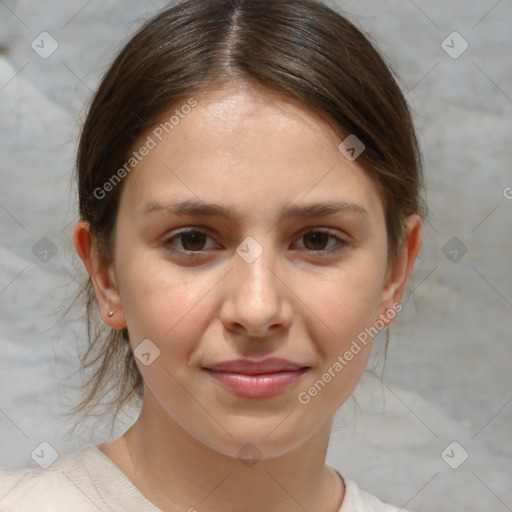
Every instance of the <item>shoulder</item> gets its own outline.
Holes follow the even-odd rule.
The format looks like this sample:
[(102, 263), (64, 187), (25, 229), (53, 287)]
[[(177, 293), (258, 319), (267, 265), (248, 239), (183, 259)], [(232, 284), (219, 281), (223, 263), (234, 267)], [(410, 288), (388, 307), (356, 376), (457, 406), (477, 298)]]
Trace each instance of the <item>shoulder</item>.
[(74, 453), (61, 457), (46, 469), (38, 468), (0, 470), (0, 512), (77, 512), (121, 510), (125, 512), (161, 512), (147, 500), (117, 466), (94, 445), (88, 445)]
[(382, 502), (376, 497), (360, 489), (356, 483), (350, 480), (344, 479), (345, 485), (345, 495), (344, 500), (339, 512), (409, 512), (402, 508), (398, 508)]
[(88, 473), (88, 467), (94, 459), (95, 446), (89, 445), (74, 453), (58, 458), (48, 469), (38, 468), (29, 468), (5, 470), (0, 470), (0, 508), (1, 512), (40, 511), (47, 511), (92, 510), (96, 499), (98, 508), (102, 509), (101, 498), (91, 488), (91, 479)]

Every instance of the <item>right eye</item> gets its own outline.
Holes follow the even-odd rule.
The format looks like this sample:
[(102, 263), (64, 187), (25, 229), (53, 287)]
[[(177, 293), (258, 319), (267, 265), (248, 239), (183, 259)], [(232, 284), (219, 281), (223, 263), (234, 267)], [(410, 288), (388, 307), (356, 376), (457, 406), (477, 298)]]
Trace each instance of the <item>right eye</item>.
[[(207, 234), (197, 230), (189, 230), (187, 231), (182, 231), (168, 238), (164, 242), (164, 246), (172, 252), (184, 255), (193, 255), (203, 253), (203, 248), (206, 242), (206, 239), (211, 238)], [(181, 245), (182, 249), (176, 248), (176, 241)]]

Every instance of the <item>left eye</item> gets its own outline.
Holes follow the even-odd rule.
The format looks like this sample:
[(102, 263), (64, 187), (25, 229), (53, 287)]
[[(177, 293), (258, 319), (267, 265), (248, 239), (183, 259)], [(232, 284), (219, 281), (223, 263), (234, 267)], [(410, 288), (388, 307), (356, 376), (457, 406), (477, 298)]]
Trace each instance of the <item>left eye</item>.
[[(310, 243), (305, 243), (306, 248), (313, 251), (332, 252), (340, 249), (341, 248), (335, 249), (331, 248), (326, 250), (325, 246), (331, 238), (334, 242), (338, 242), (338, 245), (342, 246), (347, 245), (345, 241), (334, 235), (329, 232), (319, 231), (312, 231), (302, 235), (300, 239), (308, 241)], [(334, 247), (336, 247), (336, 243), (334, 243)]]

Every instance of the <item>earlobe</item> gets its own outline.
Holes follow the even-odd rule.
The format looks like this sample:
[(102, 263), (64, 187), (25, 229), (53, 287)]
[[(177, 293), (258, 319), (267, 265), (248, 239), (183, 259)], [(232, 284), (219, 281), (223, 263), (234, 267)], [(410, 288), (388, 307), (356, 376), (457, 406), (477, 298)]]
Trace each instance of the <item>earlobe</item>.
[[(404, 233), (395, 259), (391, 264), (386, 276), (386, 282), (384, 287), (382, 300), (381, 313), (387, 316), (386, 312), (397, 307), (401, 299), (410, 274), (419, 251), (421, 239), (422, 218), (418, 214), (413, 214), (405, 219), (404, 226)], [(392, 323), (393, 315), (388, 324)]]
[(126, 327), (126, 323), (122, 307), (121, 299), (117, 287), (113, 261), (104, 262), (101, 258), (96, 245), (93, 241), (90, 231), (90, 226), (87, 221), (81, 220), (75, 224), (73, 232), (73, 242), (76, 250), (92, 280), (101, 319), (108, 326), (115, 329), (121, 329)]

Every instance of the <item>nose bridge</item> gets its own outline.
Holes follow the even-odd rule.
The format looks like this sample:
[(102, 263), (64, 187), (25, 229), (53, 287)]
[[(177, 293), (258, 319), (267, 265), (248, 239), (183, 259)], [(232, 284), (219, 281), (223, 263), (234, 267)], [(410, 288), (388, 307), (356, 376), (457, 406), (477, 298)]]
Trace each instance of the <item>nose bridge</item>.
[(275, 248), (272, 247), (272, 241), (270, 236), (265, 237), (261, 236), (258, 237), (259, 241), (249, 235), (237, 248), (237, 256), (235, 266), (235, 270), (239, 279), (238, 286), (242, 296), (252, 303), (252, 307), (259, 307), (264, 306), (263, 301), (267, 300), (267, 306), (270, 306), (269, 300), (275, 300), (279, 292), (277, 289), (278, 285), (275, 270), (276, 264), (278, 257)]
[(231, 284), (226, 299), (224, 320), (230, 323), (237, 323), (253, 334), (263, 334), (266, 329), (275, 324), (286, 324), (289, 320), (287, 313), (291, 309), (286, 306), (287, 298), (286, 289), (278, 275), (279, 260), (280, 256), (273, 244), (271, 236), (258, 236), (258, 240), (253, 237), (247, 237), (237, 248), (234, 258), (234, 266), (231, 276)]

